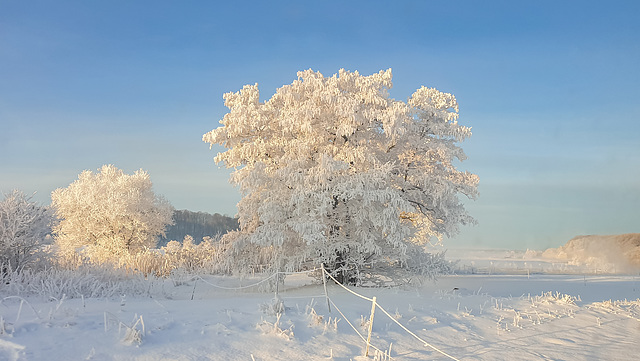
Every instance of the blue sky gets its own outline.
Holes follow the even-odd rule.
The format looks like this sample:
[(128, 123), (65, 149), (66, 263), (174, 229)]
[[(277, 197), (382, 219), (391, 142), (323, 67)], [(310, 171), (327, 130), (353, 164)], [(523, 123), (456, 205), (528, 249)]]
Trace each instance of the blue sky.
[(480, 198), (467, 207), (480, 223), (445, 243), (451, 247), (545, 248), (562, 244), (575, 235), (640, 232), (640, 21), (640, 1), (252, 1), (234, 2), (185, 1), (0, 1), (0, 190), (21, 189), (48, 205), (51, 190), (69, 185), (82, 170), (113, 164), (130, 173), (142, 167), (150, 173), (156, 192), (163, 195), (177, 208), (235, 215), (239, 192), (228, 184), (229, 171), (213, 164), (214, 151), (200, 140), (225, 115), (222, 94), (257, 82), (265, 100), (280, 86), (293, 82), (297, 71), (311, 68), (329, 76), (342, 68), (368, 74), (392, 67), (394, 76), (393, 98), (404, 100), (422, 84), (455, 94), (460, 104), (460, 122), (472, 127), (474, 135), (462, 145), (470, 158), (459, 166), (480, 176)]

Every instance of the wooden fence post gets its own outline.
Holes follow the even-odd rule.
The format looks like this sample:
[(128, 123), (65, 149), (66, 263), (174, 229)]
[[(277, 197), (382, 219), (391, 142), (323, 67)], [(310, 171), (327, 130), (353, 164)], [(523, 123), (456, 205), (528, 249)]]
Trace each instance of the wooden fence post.
[(372, 299), (372, 306), (370, 318), (369, 323), (368, 335), (367, 340), (365, 355), (365, 357), (368, 357), (368, 354), (369, 350), (373, 324), (375, 308), (376, 308), (376, 299), (375, 295)]
[(326, 281), (324, 264), (322, 263), (321, 262), (321, 267), (323, 284), (324, 288), (325, 294), (328, 310), (329, 313), (331, 313), (330, 301), (329, 300), (327, 289)]

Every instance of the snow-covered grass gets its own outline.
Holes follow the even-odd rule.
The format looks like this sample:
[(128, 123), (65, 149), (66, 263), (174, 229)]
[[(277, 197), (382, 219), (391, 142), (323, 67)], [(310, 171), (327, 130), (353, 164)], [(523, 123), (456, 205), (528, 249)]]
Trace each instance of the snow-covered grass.
[[(328, 281), (326, 295), (323, 286), (306, 274), (291, 275), (279, 286), (277, 295), (255, 284), (265, 278), (239, 279), (233, 277), (181, 275), (166, 279), (135, 277), (115, 282), (102, 293), (59, 294), (62, 288), (39, 288), (36, 293), (4, 285), (0, 299), (0, 360), (365, 360), (529, 360), (552, 359), (591, 360), (632, 360), (640, 353), (640, 275), (546, 274), (509, 274), (503, 270), (490, 275), (467, 274), (443, 276), (437, 282), (409, 288), (345, 288)], [(363, 357), (370, 325), (372, 330), (369, 357)], [(50, 274), (52, 284), (70, 276)], [(370, 324), (373, 296), (379, 305)], [(85, 283), (77, 276), (68, 281), (79, 286)]]

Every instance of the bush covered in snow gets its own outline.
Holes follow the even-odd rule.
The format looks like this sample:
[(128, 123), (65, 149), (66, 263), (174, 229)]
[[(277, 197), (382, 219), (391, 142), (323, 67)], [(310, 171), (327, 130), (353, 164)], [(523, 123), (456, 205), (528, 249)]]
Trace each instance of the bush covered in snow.
[(84, 256), (80, 253), (65, 257), (57, 257), (56, 253), (47, 259), (46, 267), (19, 269), (6, 269), (0, 284), (0, 295), (38, 295), (57, 298), (64, 297), (70, 298), (89, 297), (113, 297), (121, 294), (136, 295), (149, 295), (162, 293), (162, 282), (169, 281), (175, 286), (200, 275), (220, 273), (216, 239), (206, 238), (198, 244), (194, 244), (191, 237), (187, 236), (183, 243), (172, 241), (166, 246), (159, 249), (148, 249), (135, 253), (128, 253), (99, 263)]
[(108, 268), (125, 271), (131, 274), (141, 274), (145, 276), (168, 277), (175, 271), (184, 272), (191, 274), (207, 274), (220, 273), (221, 270), (217, 245), (217, 240), (206, 236), (201, 243), (195, 244), (191, 236), (186, 236), (183, 242), (171, 241), (165, 246), (158, 249), (144, 249), (135, 253), (125, 253), (116, 258), (104, 259), (98, 262), (87, 257), (82, 253), (77, 253), (63, 257), (53, 257), (52, 262), (55, 267), (66, 270), (71, 270), (79, 268), (89, 268), (93, 265), (103, 268)]
[(161, 248), (162, 253), (166, 263), (173, 269), (181, 269), (193, 273), (215, 273), (218, 269), (218, 254), (216, 239), (209, 237), (205, 237), (202, 242), (195, 244), (194, 240), (191, 236), (187, 235), (181, 243), (176, 241), (170, 241), (166, 246)]
[(101, 265), (92, 264), (73, 269), (64, 269), (56, 267), (52, 267), (41, 269), (27, 269), (22, 272), (11, 272), (5, 276), (5, 282), (0, 283), (0, 295), (24, 296), (35, 295), (41, 296), (46, 299), (53, 298), (58, 299), (65, 298), (92, 298), (117, 297), (122, 294), (135, 295), (147, 295), (153, 292), (159, 292), (153, 287), (161, 285), (161, 280), (153, 277), (146, 277), (140, 273), (131, 273), (124, 270)]
[(37, 204), (19, 190), (15, 190), (11, 193), (6, 195), (0, 203), (0, 265), (3, 275), (12, 271), (19, 271), (47, 255), (43, 250), (43, 246), (46, 242), (46, 236), (50, 233), (53, 220), (53, 213), (49, 207), (44, 207)]

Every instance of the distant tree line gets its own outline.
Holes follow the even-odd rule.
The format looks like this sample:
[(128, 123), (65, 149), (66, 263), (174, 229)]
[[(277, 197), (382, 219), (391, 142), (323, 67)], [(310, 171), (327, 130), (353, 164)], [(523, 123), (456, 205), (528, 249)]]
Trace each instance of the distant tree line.
[(176, 210), (173, 215), (174, 224), (167, 227), (164, 237), (160, 237), (157, 247), (165, 246), (170, 240), (182, 241), (186, 235), (192, 236), (196, 244), (201, 242), (203, 238), (207, 236), (212, 237), (225, 234), (230, 231), (234, 230), (238, 230), (239, 226), (238, 219), (216, 213), (212, 214), (204, 212), (194, 212), (187, 210)]

